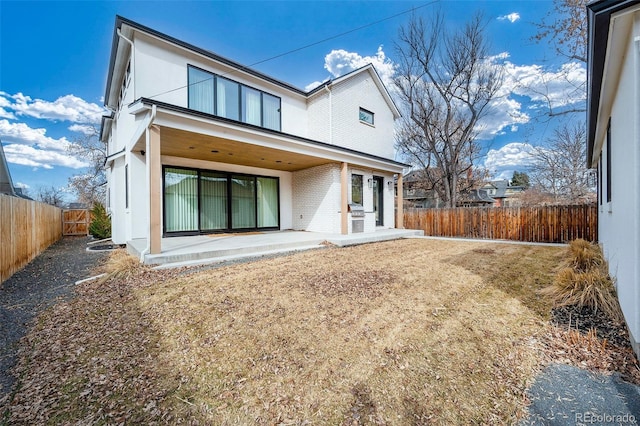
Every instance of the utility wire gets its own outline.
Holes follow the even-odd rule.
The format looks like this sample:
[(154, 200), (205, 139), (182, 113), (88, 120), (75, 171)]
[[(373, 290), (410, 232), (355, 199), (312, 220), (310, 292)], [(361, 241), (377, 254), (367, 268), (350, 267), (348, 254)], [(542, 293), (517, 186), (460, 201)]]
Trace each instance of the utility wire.
[[(381, 19), (343, 32), (338, 34), (288, 51), (253, 63), (247, 66), (242, 66), (241, 69), (248, 69), (257, 65), (282, 57), (286, 56), (291, 54), (344, 36), (381, 23), (434, 4), (441, 0), (433, 0), (429, 2)], [(189, 87), (191, 85), (187, 84), (176, 88), (165, 91), (149, 97), (149, 98), (153, 98)], [(235, 70), (219, 75), (223, 78), (240, 70)], [(209, 80), (211, 79), (207, 79), (196, 82), (199, 83)]]

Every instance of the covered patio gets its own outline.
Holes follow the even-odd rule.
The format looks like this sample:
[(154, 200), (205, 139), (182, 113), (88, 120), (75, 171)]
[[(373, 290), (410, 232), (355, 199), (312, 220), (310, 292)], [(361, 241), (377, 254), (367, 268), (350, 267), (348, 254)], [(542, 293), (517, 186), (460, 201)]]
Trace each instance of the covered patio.
[(133, 255), (140, 258), (145, 264), (156, 265), (163, 267), (174, 267), (213, 263), (237, 259), (304, 250), (321, 248), (329, 244), (339, 246), (345, 246), (384, 241), (423, 235), (423, 231), (402, 229), (380, 229), (373, 233), (344, 235), (297, 231), (276, 231), (224, 234), (217, 234), (161, 238), (161, 252), (157, 254), (151, 254), (144, 251), (147, 246), (147, 239), (135, 239), (127, 242), (127, 249)]

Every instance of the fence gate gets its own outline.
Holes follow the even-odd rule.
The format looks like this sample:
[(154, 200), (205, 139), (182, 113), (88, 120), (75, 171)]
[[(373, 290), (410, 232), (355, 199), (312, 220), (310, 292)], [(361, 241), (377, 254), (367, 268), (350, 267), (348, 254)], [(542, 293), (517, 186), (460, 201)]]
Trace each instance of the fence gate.
[(62, 211), (63, 221), (63, 235), (70, 236), (88, 235), (90, 222), (90, 214), (89, 210), (83, 209), (68, 209)]

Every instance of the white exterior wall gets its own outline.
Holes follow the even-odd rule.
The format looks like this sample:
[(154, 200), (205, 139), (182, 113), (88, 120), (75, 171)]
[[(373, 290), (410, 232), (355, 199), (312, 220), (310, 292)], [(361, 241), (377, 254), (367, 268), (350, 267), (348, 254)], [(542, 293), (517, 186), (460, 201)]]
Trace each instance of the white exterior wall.
[[(640, 20), (636, 13), (633, 33), (628, 39), (624, 62), (611, 110), (611, 153), (607, 152), (606, 135), (603, 141), (602, 160), (602, 186), (604, 199), (599, 207), (599, 239), (609, 264), (610, 274), (615, 277), (618, 297), (635, 346), (636, 353), (640, 353), (640, 348), (637, 344), (640, 340), (640, 156), (640, 54), (634, 38), (640, 35)], [(611, 155), (611, 167), (612, 201), (607, 204), (606, 197), (607, 155)], [(612, 79), (617, 76), (605, 76)], [(621, 58), (611, 58), (617, 61)]]
[(110, 210), (112, 222), (112, 239), (115, 244), (124, 244), (127, 240), (127, 232), (125, 210), (125, 193), (124, 170), (125, 161), (124, 157), (120, 157), (113, 161), (109, 174), (108, 180), (110, 199)]
[(136, 33), (135, 43), (136, 47), (135, 57), (136, 73), (136, 98), (145, 97), (152, 97), (156, 100), (187, 108), (188, 104), (188, 65), (192, 65), (207, 71), (263, 91), (281, 98), (281, 132), (308, 138), (306, 99), (303, 95), (294, 93), (279, 86), (238, 71), (193, 52), (158, 41), (144, 34)]
[[(372, 76), (367, 70), (330, 86), (330, 94), (324, 89), (312, 97), (308, 102), (309, 120), (309, 137), (321, 141), (390, 159), (394, 159), (394, 116), (375, 83)], [(359, 118), (360, 107), (374, 113), (374, 126), (361, 122)]]
[(293, 229), (316, 232), (341, 233), (340, 223), (341, 180), (340, 165), (333, 163), (293, 172), (292, 187), (293, 191)]

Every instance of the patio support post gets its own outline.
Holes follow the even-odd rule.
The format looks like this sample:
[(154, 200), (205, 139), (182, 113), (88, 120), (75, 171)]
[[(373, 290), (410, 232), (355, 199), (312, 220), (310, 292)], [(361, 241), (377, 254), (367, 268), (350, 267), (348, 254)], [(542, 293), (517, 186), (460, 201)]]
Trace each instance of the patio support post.
[(344, 162), (341, 165), (341, 234), (345, 235), (348, 234), (348, 163)]
[(148, 237), (150, 254), (157, 254), (161, 253), (161, 240), (162, 236), (161, 221), (161, 203), (162, 181), (160, 144), (160, 127), (152, 124), (147, 131), (147, 146), (146, 157), (147, 157), (149, 196), (149, 233)]
[(397, 186), (397, 208), (396, 229), (404, 229), (403, 218), (404, 218), (403, 205), (403, 176), (402, 172), (398, 173)]

